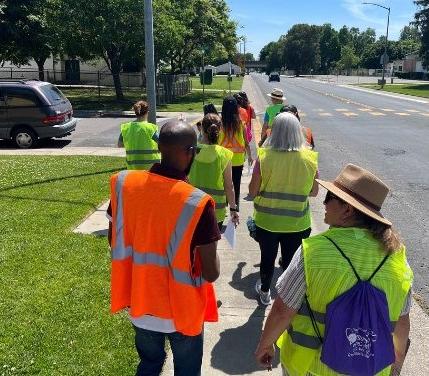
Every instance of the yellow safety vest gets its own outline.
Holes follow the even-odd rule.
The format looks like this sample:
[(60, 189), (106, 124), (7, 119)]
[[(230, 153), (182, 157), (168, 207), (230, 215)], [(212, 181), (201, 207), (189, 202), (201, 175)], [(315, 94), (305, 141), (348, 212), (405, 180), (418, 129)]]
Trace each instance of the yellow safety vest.
[(158, 149), (157, 138), (157, 133), (158, 129), (156, 125), (148, 122), (139, 122), (133, 121), (121, 125), (121, 132), (126, 153), (127, 170), (149, 170), (153, 164), (160, 161), (160, 153)]
[(258, 151), (262, 181), (260, 191), (254, 201), (254, 219), (257, 226), (272, 232), (298, 232), (303, 231), (311, 227), (311, 220), (308, 195), (311, 191), (317, 169), (318, 153), (307, 149), (293, 152), (277, 151), (261, 147)]
[(188, 178), (191, 184), (212, 196), (216, 204), (216, 217), (218, 222), (222, 222), (225, 218), (227, 202), (225, 192), (223, 175), (228, 163), (232, 160), (233, 152), (219, 145), (211, 145), (199, 144), (202, 148), (199, 154), (197, 154), (192, 165)]
[(244, 164), (245, 158), (245, 150), (244, 127), (241, 123), (239, 132), (235, 134), (231, 137), (225, 134), (225, 132), (221, 129), (219, 136), (218, 144), (229, 150), (233, 152), (232, 166), (240, 166)]
[[(303, 240), (302, 244), (308, 300), (319, 328), (322, 338), (325, 330), (324, 323), (327, 304), (354, 286), (357, 281), (347, 262), (329, 240), (323, 237), (323, 234), (333, 239), (350, 259), (357, 272), (363, 279), (369, 278), (385, 255), (380, 243), (372, 235), (368, 229), (353, 228), (333, 228), (321, 234)], [(321, 348), (320, 343), (312, 325), (307, 304), (304, 302), (288, 329), (277, 341), (280, 351), (281, 364), (287, 369), (290, 376), (300, 376), (310, 374), (321, 376), (333, 376), (339, 374), (329, 368), (320, 361)], [(388, 303), (389, 313), (393, 331), (394, 323), (398, 320), (413, 279), (413, 274), (406, 260), (406, 251), (403, 247), (391, 255), (371, 281), (374, 286), (385, 292)], [(376, 374), (380, 376), (390, 375), (390, 366)]]

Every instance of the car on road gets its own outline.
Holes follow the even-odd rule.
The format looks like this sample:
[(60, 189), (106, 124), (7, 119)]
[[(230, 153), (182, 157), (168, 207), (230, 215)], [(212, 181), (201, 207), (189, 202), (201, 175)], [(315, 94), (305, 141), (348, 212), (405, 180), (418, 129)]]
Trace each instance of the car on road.
[(280, 77), (279, 73), (275, 72), (271, 72), (269, 75), (269, 79), (268, 80), (269, 82), (274, 81), (280, 82)]
[(76, 129), (77, 119), (73, 118), (73, 110), (70, 102), (55, 85), (48, 82), (33, 80), (9, 80), (11, 81), (0, 80), (0, 138), (13, 141), (18, 148), (30, 148), (34, 146), (39, 139), (56, 138), (64, 137), (69, 135)]

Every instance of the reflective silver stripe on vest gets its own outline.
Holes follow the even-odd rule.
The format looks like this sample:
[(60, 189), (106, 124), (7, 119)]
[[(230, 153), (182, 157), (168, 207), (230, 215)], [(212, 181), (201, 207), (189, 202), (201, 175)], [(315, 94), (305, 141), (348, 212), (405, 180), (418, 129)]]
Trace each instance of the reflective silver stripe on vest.
[(168, 261), (166, 257), (155, 253), (149, 252), (145, 252), (143, 253), (134, 251), (133, 254), (133, 262), (139, 265), (147, 265), (149, 264), (164, 267), (168, 266)]
[(294, 331), (292, 326), (290, 326), (287, 330), (290, 337), (292, 341), (293, 342), (298, 345), (308, 348), (313, 349), (318, 349), (321, 345), (319, 338), (313, 336), (307, 335), (303, 333)]
[(199, 203), (204, 199), (205, 193), (198, 189), (194, 189), (191, 193), (186, 202), (179, 216), (167, 247), (167, 257), (171, 266), (173, 260), (176, 255), (177, 251), (186, 231)]
[(127, 160), (127, 164), (131, 165), (135, 165), (152, 164), (157, 163), (161, 160), (159, 159), (156, 159), (152, 160), (131, 160), (133, 161)]
[(126, 150), (126, 155), (131, 155), (148, 154), (152, 154), (159, 153), (159, 150)]
[(117, 203), (116, 214), (116, 223), (115, 230), (116, 238), (115, 245), (112, 250), (112, 256), (111, 256), (113, 260), (119, 260), (124, 259), (131, 256), (133, 252), (131, 247), (125, 247), (123, 230), (124, 226), (123, 203), (123, 197), (122, 193), (124, 181), (129, 171), (126, 170), (119, 172), (116, 183), (115, 188), (116, 199)]
[(288, 193), (277, 192), (273, 192), (261, 191), (259, 195), (264, 198), (272, 199), (287, 200), (289, 201), (304, 202), (307, 200), (308, 196)]
[(222, 196), (225, 195), (225, 191), (224, 190), (220, 190), (208, 188), (202, 187), (196, 187), (199, 189), (210, 195), (218, 195)]
[[(309, 317), (311, 319), (310, 313), (307, 305), (305, 300), (298, 311), (298, 314)], [(325, 314), (323, 313), (312, 310), (315, 320), (321, 324), (324, 324), (325, 322)]]
[(262, 206), (258, 204), (254, 203), (254, 206), (255, 210), (259, 211), (259, 212), (273, 215), (286, 216), (299, 218), (305, 216), (307, 213), (309, 209), (309, 205), (307, 205), (303, 211), (298, 211), (294, 210), (277, 208), (273, 208)]
[(173, 276), (174, 280), (183, 284), (189, 285), (195, 287), (200, 287), (206, 282), (202, 277), (198, 277), (194, 279), (192, 277), (188, 272), (186, 272), (173, 268), (172, 271)]

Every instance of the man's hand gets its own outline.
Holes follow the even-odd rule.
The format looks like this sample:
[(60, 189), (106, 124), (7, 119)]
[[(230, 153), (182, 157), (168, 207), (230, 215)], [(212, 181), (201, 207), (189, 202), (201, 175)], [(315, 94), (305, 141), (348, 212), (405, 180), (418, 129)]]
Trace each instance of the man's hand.
[(230, 212), (231, 220), (234, 224), (236, 228), (239, 224), (239, 213), (234, 211), (232, 211)]
[(274, 344), (269, 346), (265, 346), (260, 342), (255, 352), (255, 356), (258, 363), (261, 367), (266, 368), (270, 371), (272, 370), (272, 361), (274, 357), (275, 353), (275, 348)]

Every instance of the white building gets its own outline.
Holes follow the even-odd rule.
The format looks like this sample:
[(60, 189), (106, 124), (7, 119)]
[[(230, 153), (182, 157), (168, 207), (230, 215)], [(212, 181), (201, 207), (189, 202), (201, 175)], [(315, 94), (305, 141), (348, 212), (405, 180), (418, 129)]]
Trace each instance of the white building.
[(236, 74), (241, 74), (241, 67), (237, 65), (230, 62), (227, 62), (216, 67), (217, 74), (222, 74), (220, 73), (229, 74), (231, 71), (231, 74), (235, 75)]

